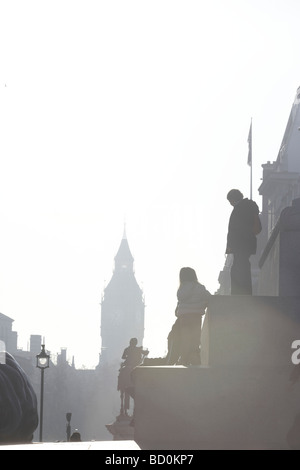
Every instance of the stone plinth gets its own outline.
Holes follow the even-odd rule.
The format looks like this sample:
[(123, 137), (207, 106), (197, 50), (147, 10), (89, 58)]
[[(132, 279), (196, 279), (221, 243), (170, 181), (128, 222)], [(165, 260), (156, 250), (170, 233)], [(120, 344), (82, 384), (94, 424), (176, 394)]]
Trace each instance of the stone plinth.
[(134, 429), (132, 423), (133, 418), (129, 416), (123, 415), (119, 415), (113, 423), (109, 424), (106, 425), (107, 430), (113, 435), (114, 440), (133, 440), (134, 438)]
[(218, 366), (262, 366), (266, 367), (289, 366), (292, 351), (291, 344), (296, 339), (300, 339), (300, 297), (242, 296), (212, 296), (208, 311), (204, 320), (202, 331), (202, 348), (201, 355), (202, 365), (213, 367)]
[(284, 299), (267, 297), (263, 298), (247, 296), (215, 296), (211, 300), (208, 312), (204, 322), (202, 340), (202, 359), (205, 364), (200, 367), (165, 366), (157, 367), (138, 367), (135, 374), (135, 440), (142, 449), (286, 449), (300, 447), (300, 433), (296, 424), (300, 413), (300, 378), (293, 384), (290, 379), (298, 366), (293, 365), (291, 358), (293, 351), (291, 347), (293, 341), (300, 338), (300, 298)]

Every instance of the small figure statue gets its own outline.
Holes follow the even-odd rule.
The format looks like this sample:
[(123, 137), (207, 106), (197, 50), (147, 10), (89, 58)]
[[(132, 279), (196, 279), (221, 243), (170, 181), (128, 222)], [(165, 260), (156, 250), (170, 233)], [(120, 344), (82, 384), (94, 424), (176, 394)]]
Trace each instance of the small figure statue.
[(125, 361), (124, 366), (133, 368), (139, 365), (143, 362), (144, 357), (149, 354), (149, 350), (143, 350), (142, 346), (138, 347), (137, 345), (138, 341), (137, 338), (133, 338), (130, 340), (130, 344), (124, 351), (122, 357)]
[(118, 382), (118, 391), (120, 391), (121, 399), (121, 405), (120, 416), (128, 416), (128, 411), (130, 407), (130, 395), (132, 398), (132, 393), (133, 383), (131, 377), (131, 373), (134, 368), (142, 364), (145, 356), (149, 354), (149, 351), (137, 346), (138, 341), (137, 338), (131, 338), (130, 344), (124, 351), (122, 357), (124, 360), (119, 371)]

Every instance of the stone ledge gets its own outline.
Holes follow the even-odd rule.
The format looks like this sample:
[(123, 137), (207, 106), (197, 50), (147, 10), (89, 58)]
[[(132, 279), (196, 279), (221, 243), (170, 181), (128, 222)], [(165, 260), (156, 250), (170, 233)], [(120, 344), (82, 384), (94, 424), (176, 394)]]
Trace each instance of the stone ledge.
[(39, 450), (37, 451), (62, 450), (92, 450), (90, 451), (99, 450), (135, 450), (133, 451), (140, 450), (140, 448), (135, 441), (131, 440), (127, 440), (123, 441), (101, 441), (79, 442), (69, 442), (47, 443), (39, 443), (12, 445), (6, 445), (0, 446), (0, 450), (28, 450), (32, 451)]

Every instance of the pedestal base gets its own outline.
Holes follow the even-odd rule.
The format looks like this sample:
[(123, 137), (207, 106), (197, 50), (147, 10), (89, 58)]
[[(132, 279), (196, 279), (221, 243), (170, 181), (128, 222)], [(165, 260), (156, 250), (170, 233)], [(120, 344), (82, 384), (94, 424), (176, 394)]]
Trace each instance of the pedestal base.
[(133, 419), (131, 416), (123, 415), (119, 415), (116, 419), (114, 423), (105, 425), (107, 429), (113, 436), (115, 441), (116, 440), (133, 440), (134, 438), (134, 434)]

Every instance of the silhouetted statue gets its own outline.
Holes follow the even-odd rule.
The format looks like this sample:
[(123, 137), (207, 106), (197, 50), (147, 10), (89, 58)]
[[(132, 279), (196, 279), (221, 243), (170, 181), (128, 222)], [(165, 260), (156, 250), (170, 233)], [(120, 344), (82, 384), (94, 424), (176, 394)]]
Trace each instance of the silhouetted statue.
[(233, 208), (229, 221), (227, 239), (226, 254), (233, 254), (233, 263), (231, 269), (231, 295), (241, 294), (252, 295), (252, 286), (250, 256), (256, 253), (257, 247), (257, 242), (256, 235), (260, 233), (262, 229), (259, 214), (259, 210), (257, 204), (253, 201), (243, 197), (243, 195), (238, 189), (232, 189), (227, 193), (227, 198)]
[(118, 391), (120, 391), (121, 401), (121, 406), (120, 415), (128, 416), (128, 411), (130, 407), (130, 398), (133, 394), (132, 392), (133, 384), (132, 380), (131, 375), (132, 370), (143, 362), (145, 356), (148, 355), (149, 351), (137, 346), (138, 341), (135, 337), (130, 340), (130, 344), (124, 351), (122, 357), (124, 360), (119, 371), (118, 382)]

